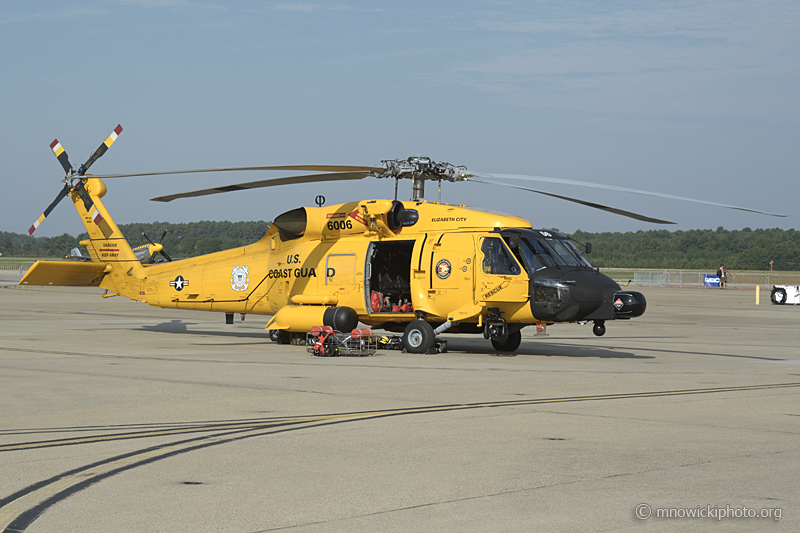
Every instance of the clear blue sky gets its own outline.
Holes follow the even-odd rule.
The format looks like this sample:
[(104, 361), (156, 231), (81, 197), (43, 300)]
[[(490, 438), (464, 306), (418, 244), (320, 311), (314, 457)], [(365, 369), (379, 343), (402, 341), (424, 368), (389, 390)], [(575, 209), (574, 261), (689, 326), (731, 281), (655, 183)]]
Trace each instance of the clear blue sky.
[[(87, 158), (119, 122), (125, 131), (92, 171), (99, 174), (210, 167), (285, 164), (377, 164), (381, 160), (423, 154), (485, 172), (532, 174), (672, 193), (789, 214), (782, 219), (660, 199), (543, 183), (538, 188), (680, 222), (665, 229), (799, 227), (794, 207), (800, 195), (800, 3), (793, 1), (538, 1), (248, 2), (124, 0), (89, 2), (10, 2), (0, 13), (0, 83), (2, 183), (0, 230), (23, 233), (59, 192), (63, 172), (48, 145), (57, 136), (76, 166)], [(393, 196), (393, 182), (383, 180), (265, 189), (163, 203), (149, 202), (150, 197), (204, 187), (267, 178), (267, 174), (235, 174), (109, 180), (105, 202), (117, 222), (271, 219), (324, 193), (329, 203)], [(594, 231), (631, 231), (662, 228), (537, 195), (474, 184), (444, 184), (443, 200), (522, 215), (538, 227)], [(65, 200), (42, 226), (37, 237), (83, 231), (73, 207)], [(408, 199), (410, 185), (403, 183), (400, 198)], [(427, 199), (436, 199), (435, 186), (428, 184)]]

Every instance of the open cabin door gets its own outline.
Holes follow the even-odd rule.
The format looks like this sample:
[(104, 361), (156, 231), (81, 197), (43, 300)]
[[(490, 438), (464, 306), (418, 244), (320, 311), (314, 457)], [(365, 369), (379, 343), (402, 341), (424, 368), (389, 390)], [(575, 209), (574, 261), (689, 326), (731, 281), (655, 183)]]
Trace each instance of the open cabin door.
[(411, 303), (410, 281), (411, 277), (411, 259), (415, 241), (411, 240), (403, 241), (383, 241), (370, 243), (367, 254), (367, 264), (365, 290), (366, 306), (370, 314), (379, 313), (392, 313), (413, 314), (413, 307)]

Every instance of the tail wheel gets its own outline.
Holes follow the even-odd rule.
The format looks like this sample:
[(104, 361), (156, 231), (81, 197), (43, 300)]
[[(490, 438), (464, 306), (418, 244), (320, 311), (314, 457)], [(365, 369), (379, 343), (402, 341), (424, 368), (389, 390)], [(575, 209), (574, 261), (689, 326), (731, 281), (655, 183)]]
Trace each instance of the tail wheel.
[(492, 344), (495, 350), (505, 352), (511, 352), (516, 351), (519, 347), (521, 343), (521, 332), (519, 330), (515, 332), (508, 335), (507, 339), (503, 342), (498, 340), (492, 339)]
[(787, 294), (785, 289), (781, 288), (774, 288), (771, 292), (770, 299), (773, 304), (782, 305), (786, 303), (787, 299)]
[(593, 333), (597, 336), (603, 336), (606, 332), (606, 327), (603, 320), (599, 320), (594, 322), (595, 323), (593, 327)]
[(423, 320), (414, 320), (406, 327), (403, 338), (403, 343), (406, 350), (411, 353), (425, 353), (434, 347), (435, 337), (432, 326)]

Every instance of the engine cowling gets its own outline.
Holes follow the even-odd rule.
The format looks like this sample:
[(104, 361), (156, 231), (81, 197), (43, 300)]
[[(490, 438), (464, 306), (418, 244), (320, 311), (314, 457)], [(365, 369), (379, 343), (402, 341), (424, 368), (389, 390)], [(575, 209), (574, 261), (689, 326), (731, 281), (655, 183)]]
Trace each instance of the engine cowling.
[(411, 213), (406, 213), (403, 202), (377, 199), (353, 202), (327, 207), (301, 207), (284, 213), (275, 218), (274, 224), (278, 229), (283, 242), (300, 238), (313, 239), (329, 238), (352, 234), (362, 234), (365, 230), (377, 232), (387, 237), (395, 235), (405, 225), (410, 225), (416, 222)]

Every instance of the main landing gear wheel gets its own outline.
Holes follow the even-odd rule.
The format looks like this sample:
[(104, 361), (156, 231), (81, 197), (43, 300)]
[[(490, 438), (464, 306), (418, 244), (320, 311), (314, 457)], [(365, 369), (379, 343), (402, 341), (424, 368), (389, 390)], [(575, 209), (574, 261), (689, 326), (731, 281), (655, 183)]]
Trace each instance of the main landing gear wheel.
[(272, 341), (283, 345), (291, 343), (291, 335), (288, 331), (282, 330), (269, 330), (269, 336)]
[(784, 288), (774, 288), (771, 293), (770, 297), (772, 304), (782, 305), (786, 303), (787, 299), (787, 294)]
[(521, 341), (521, 331), (516, 331), (516, 332), (509, 334), (507, 338), (504, 342), (494, 339), (491, 340), (493, 346), (495, 350), (505, 352), (512, 352), (517, 350), (520, 345)]
[(414, 320), (406, 327), (403, 338), (403, 344), (407, 352), (412, 353), (426, 353), (434, 347), (435, 341), (435, 335), (432, 326), (423, 320)]

